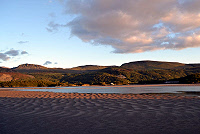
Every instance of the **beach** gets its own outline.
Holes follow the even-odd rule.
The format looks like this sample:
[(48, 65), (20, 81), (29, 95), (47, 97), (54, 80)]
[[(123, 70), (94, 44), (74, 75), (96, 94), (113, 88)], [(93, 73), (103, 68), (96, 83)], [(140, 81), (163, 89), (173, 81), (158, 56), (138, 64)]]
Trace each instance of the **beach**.
[(0, 133), (3, 134), (155, 134), (159, 133), (172, 134), (199, 134), (200, 130), (200, 98), (197, 96), (187, 96), (184, 94), (105, 94), (97, 93), (99, 94), (85, 93), (62, 93), (27, 91), (20, 91), (0, 90)]

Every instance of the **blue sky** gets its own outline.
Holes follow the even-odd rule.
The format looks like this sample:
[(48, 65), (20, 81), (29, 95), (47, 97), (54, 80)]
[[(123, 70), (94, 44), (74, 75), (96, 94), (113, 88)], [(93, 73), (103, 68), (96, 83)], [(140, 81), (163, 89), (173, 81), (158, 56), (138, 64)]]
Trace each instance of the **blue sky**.
[(200, 63), (200, 14), (200, 2), (197, 0), (145, 0), (136, 2), (128, 0), (121, 1), (119, 0), (46, 0), (36, 0), (32, 1), (22, 0), (1, 0), (0, 5), (0, 14), (1, 18), (0, 25), (0, 66), (13, 67), (26, 63), (44, 65), (48, 67), (55, 67), (68, 68), (83, 65), (120, 65), (127, 62), (143, 60), (149, 60), (166, 61), (186, 63)]

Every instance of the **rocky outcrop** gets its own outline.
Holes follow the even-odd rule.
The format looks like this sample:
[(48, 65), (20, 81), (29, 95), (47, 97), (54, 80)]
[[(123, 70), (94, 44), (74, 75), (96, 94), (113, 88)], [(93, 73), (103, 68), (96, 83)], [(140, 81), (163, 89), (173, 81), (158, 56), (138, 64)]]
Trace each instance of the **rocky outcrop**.
[(40, 65), (30, 64), (23, 64), (21, 65), (17, 66), (19, 67), (13, 68), (17, 70), (20, 69), (25, 69), (30, 70), (28, 69), (34, 70), (32, 69), (37, 70), (42, 69), (46, 69), (48, 68)]

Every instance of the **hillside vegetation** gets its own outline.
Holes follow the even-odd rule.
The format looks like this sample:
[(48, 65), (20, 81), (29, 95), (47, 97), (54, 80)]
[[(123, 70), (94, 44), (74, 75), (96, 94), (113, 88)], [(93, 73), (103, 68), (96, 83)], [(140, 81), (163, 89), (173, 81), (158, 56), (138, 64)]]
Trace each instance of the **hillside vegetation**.
[(162, 69), (182, 69), (194, 67), (200, 67), (200, 65), (198, 64), (186, 64), (175, 62), (168, 62), (152, 61), (136, 61), (138, 62), (133, 62), (122, 64), (121, 67), (129, 69), (140, 70), (147, 70)]
[(107, 66), (103, 66), (91, 65), (87, 65), (83, 66), (80, 66), (69, 69), (72, 70), (100, 70), (106, 68), (107, 68)]
[(139, 61), (133, 62), (123, 64), (120, 66), (103, 66), (91, 65), (81, 66), (69, 69), (55, 68), (50, 68), (44, 67), (40, 65), (28, 64), (21, 65), (15, 68), (0, 68), (0, 87), (11, 87), (32, 86), (62, 86), (81, 85), (85, 84), (96, 85), (109, 85), (112, 83), (117, 85), (128, 84), (141, 84), (160, 83), (164, 83), (167, 81), (179, 81), (179, 83), (199, 83), (200, 64), (187, 64), (172, 62), (145, 61)]
[(34, 77), (35, 76), (29, 75), (28, 75), (16, 72), (5, 72), (3, 73), (4, 72), (0, 73), (0, 81), (7, 81), (18, 80), (33, 79)]

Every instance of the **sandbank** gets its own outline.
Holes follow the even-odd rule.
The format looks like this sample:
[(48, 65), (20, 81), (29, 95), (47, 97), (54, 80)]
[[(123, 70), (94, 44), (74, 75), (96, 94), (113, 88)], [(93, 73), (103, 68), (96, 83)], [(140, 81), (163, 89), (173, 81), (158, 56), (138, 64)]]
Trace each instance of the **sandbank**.
[(197, 96), (187, 96), (184, 94), (110, 94), (64, 93), (21, 91), (0, 90), (0, 133), (3, 134), (155, 134), (159, 133), (172, 134), (199, 134), (200, 130), (200, 98)]

